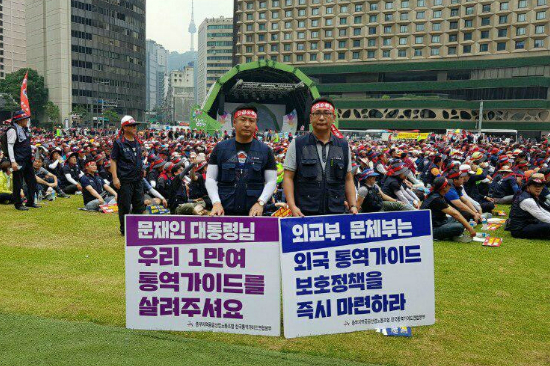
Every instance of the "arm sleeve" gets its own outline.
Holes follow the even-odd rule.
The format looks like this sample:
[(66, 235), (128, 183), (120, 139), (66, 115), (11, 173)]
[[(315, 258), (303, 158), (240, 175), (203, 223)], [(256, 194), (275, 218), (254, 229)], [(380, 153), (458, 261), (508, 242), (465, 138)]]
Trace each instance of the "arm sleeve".
[(160, 199), (161, 200), (165, 199), (157, 190), (151, 187), (151, 189), (149, 189), (148, 193), (149, 193), (156, 198)]
[(209, 197), (213, 204), (221, 202), (218, 191), (218, 185), (217, 181), (218, 171), (218, 166), (209, 164), (207, 168), (205, 186), (207, 190)]
[(261, 195), (259, 199), (263, 201), (265, 204), (270, 199), (274, 192), (277, 186), (277, 171), (275, 170), (266, 170), (264, 173), (264, 177), (266, 182), (263, 190)]
[(408, 200), (403, 193), (402, 189), (395, 192), (395, 193), (398, 198), (398, 199), (400, 202), (408, 204), (409, 202)]
[(49, 165), (49, 169), (53, 170), (57, 168), (56, 167), (58, 166), (59, 163), (59, 160), (55, 160), (54, 162)]
[(67, 173), (66, 172), (65, 177), (69, 183), (73, 184), (74, 185), (80, 184), (74, 180), (71, 176), (71, 175)]
[(543, 209), (536, 203), (534, 199), (531, 198), (523, 200), (520, 204), (520, 208), (523, 210), (528, 212), (540, 221), (544, 223), (550, 224), (550, 212)]
[(283, 165), (285, 170), (294, 171), (296, 171), (297, 162), (296, 161), (296, 144), (294, 139), (290, 144), (286, 153), (286, 155), (285, 160)]
[(7, 131), (8, 155), (11, 162), (16, 162), (15, 160), (14, 147), (17, 137), (17, 135), (15, 129), (11, 128)]

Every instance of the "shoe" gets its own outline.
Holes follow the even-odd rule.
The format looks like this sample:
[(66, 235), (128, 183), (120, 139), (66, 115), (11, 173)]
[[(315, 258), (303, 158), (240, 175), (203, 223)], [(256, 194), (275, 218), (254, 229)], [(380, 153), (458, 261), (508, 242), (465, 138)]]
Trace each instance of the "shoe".
[(23, 205), (19, 205), (21, 206), (15, 206), (16, 211), (17, 210), (24, 211), (29, 211), (29, 208)]
[(125, 232), (124, 231), (120, 231), (121, 236), (125, 237), (123, 236), (125, 236)]
[(41, 208), (43, 207), (37, 204), (32, 204), (34, 205), (26, 205), (27, 208), (34, 208), (36, 209)]
[(463, 243), (469, 243), (473, 241), (473, 239), (468, 233), (460, 236), (455, 237), (451, 238), (454, 240), (452, 241)]
[(59, 196), (57, 197), (64, 198), (70, 198), (70, 196), (65, 193), (61, 193), (57, 195)]

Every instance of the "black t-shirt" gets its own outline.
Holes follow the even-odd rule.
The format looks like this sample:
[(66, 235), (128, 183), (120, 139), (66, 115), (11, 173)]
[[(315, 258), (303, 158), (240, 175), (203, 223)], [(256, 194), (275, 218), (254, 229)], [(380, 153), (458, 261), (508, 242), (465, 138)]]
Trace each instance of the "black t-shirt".
[(396, 192), (400, 190), (403, 182), (399, 179), (395, 177), (387, 177), (383, 184), (382, 191), (387, 195), (395, 199), (397, 199), (397, 197)]
[(432, 213), (432, 222), (434, 227), (438, 227), (444, 225), (447, 221), (447, 215), (442, 211), (450, 207), (447, 202), (444, 197), (443, 197), (437, 193), (432, 194), (434, 195), (428, 197), (422, 204), (421, 209), (429, 209)]
[[(237, 154), (238, 156), (244, 153), (244, 156), (247, 157), (251, 147), (252, 142), (248, 143), (240, 143), (235, 140)], [(268, 158), (265, 170), (277, 170), (276, 161), (273, 152), (271, 148), (269, 148)], [(213, 150), (210, 156), (209, 161), (209, 165), (218, 165), (217, 152), (217, 145)]]

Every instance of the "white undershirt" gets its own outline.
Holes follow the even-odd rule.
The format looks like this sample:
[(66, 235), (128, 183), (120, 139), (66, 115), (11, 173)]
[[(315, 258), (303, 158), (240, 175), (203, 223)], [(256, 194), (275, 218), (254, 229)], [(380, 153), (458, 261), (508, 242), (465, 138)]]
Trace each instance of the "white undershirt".
[(550, 224), (550, 212), (543, 209), (539, 206), (533, 198), (529, 198), (524, 200), (520, 204), (520, 208), (525, 211), (529, 212), (529, 213), (540, 221), (544, 223)]

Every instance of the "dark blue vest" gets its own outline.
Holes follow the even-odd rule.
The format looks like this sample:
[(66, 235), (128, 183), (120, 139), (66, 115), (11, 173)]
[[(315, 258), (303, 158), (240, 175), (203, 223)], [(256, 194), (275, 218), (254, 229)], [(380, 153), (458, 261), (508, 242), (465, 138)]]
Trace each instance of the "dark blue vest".
[(31, 139), (30, 134), (28, 128), (23, 128), (26, 138), (23, 142), (19, 140), (19, 134), (17, 134), (17, 130), (16, 125), (10, 128), (14, 129), (17, 135), (16, 140), (14, 146), (14, 157), (17, 163), (30, 163), (32, 156)]
[(218, 143), (217, 148), (217, 155), (218, 175), (217, 179), (219, 196), (226, 215), (247, 215), (252, 207), (258, 200), (264, 188), (265, 182), (264, 173), (268, 161), (269, 147), (265, 144), (255, 139), (252, 142), (242, 172), (237, 172), (239, 164), (236, 147), (236, 140), (232, 138)]
[(345, 210), (345, 179), (349, 162), (348, 142), (331, 135), (331, 144), (328, 154), (324, 172), (317, 149), (317, 141), (314, 134), (310, 133), (296, 138), (296, 169), (294, 181), (295, 199), (296, 204), (304, 215), (342, 214)]
[(513, 201), (510, 212), (510, 217), (506, 229), (512, 232), (517, 231), (521, 231), (525, 226), (532, 224), (536, 224), (540, 221), (537, 219), (528, 212), (521, 209), (520, 204), (525, 200), (529, 198), (534, 198), (531, 194), (526, 191), (521, 191), (521, 193), (516, 194)]

